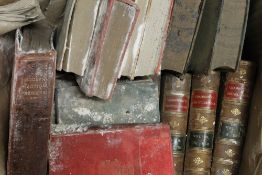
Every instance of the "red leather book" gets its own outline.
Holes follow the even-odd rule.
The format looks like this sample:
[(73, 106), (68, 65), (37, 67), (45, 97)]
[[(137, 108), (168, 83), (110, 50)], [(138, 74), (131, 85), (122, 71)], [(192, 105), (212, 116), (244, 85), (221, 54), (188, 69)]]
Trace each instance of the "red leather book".
[(49, 175), (130, 175), (174, 175), (171, 144), (170, 133), (169, 127), (166, 125), (159, 124), (157, 125), (125, 125), (101, 128), (94, 128), (88, 129), (84, 127), (78, 126), (74, 129), (73, 126), (55, 126), (51, 135), (50, 144)]
[(47, 169), (48, 144), (50, 124), (50, 119), (54, 92), (55, 70), (55, 61), (56, 53), (50, 43), (51, 42), (52, 30), (43, 26), (34, 25), (28, 28), (17, 31), (16, 42), (16, 49), (13, 72), (11, 96), (10, 117), (9, 146), (7, 173), (9, 175), (46, 175)]

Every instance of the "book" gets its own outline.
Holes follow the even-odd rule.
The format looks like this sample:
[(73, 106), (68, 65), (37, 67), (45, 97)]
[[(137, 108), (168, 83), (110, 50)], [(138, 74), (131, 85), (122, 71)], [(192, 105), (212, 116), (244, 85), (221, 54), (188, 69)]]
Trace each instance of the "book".
[(172, 162), (172, 157), (170, 137), (170, 131), (168, 125), (159, 124), (154, 125), (129, 125), (111, 126), (95, 128), (89, 128), (84, 126), (80, 127), (58, 125), (54, 126), (50, 137), (49, 166), (49, 174), (52, 175), (70, 174), (75, 175), (97, 174), (102, 175), (123, 175), (134, 174), (138, 175), (153, 174), (157, 175), (159, 174), (170, 175), (174, 174)]
[(55, 71), (55, 65), (56, 53), (53, 47), (52, 43), (53, 29), (42, 23), (35, 23), (34, 25), (16, 31), (16, 44), (11, 93), (10, 118), (9, 137), (7, 175), (28, 174), (46, 175), (47, 171), (48, 145), (50, 126), (50, 120), (54, 93)]
[(43, 15), (38, 1), (36, 0), (19, 0), (12, 3), (0, 6), (0, 14), (1, 12), (0, 21), (0, 35), (11, 31), (34, 22), (44, 19), (44, 15)]
[(173, 4), (173, 0), (165, 0), (161, 1), (147, 0), (148, 1), (140, 0), (135, 0), (135, 3), (137, 3), (141, 13), (139, 14), (138, 22), (135, 27), (135, 32), (132, 36), (127, 50), (125, 55), (125, 59), (122, 66), (122, 76), (127, 76), (132, 79), (139, 76), (145, 76), (158, 74), (160, 73), (161, 65), (165, 43), (167, 36), (168, 27), (171, 15)]
[(213, 49), (214, 44), (217, 33), (218, 32), (219, 18), (221, 14), (222, 2), (221, 0), (214, 0), (212, 1), (208, 1), (204, 4), (202, 18), (200, 21), (198, 32), (196, 33), (195, 42), (192, 49), (191, 58), (189, 65), (189, 69), (191, 72), (198, 73), (206, 74), (210, 68), (211, 60)]
[(8, 149), (7, 151), (8, 139), (9, 110), (10, 98), (10, 89), (11, 89), (10, 85), (10, 81), (12, 74), (11, 75), (12, 69), (12, 64), (14, 56), (14, 37), (13, 33), (11, 33), (0, 36), (0, 97), (1, 95), (0, 102), (0, 117), (1, 115), (0, 122), (0, 170), (0, 174), (6, 174), (6, 160)]
[(162, 95), (161, 118), (164, 123), (169, 124), (171, 132), (172, 143), (173, 153), (174, 167), (176, 175), (182, 175), (183, 173), (184, 159), (185, 147), (187, 127), (188, 116), (190, 96), (191, 84), (191, 75), (187, 74), (180, 78), (173, 75), (169, 73), (162, 74), (162, 82), (163, 86)]
[[(57, 70), (61, 71), (62, 70), (74, 73), (78, 75), (83, 76), (86, 68), (86, 63), (88, 59), (90, 49), (93, 38), (94, 33), (94, 29), (96, 25), (102, 25), (97, 22), (97, 17), (99, 13), (106, 13), (109, 9), (105, 8), (105, 9), (102, 8), (104, 4), (111, 4), (106, 1), (96, 0), (88, 0), (90, 1), (82, 0), (71, 0), (67, 2), (67, 3), (62, 30), (59, 35), (57, 48), (58, 52)], [(51, 13), (55, 11), (49, 11)]]
[(125, 52), (135, 25), (139, 12), (138, 8), (133, 1), (125, 0), (113, 0), (111, 1), (102, 1), (102, 3), (110, 6), (110, 10), (104, 11), (106, 12), (105, 17), (101, 16), (100, 18), (98, 15), (97, 23), (100, 24), (102, 21), (102, 25), (98, 25), (97, 24), (95, 28), (93, 41), (91, 48), (89, 57), (86, 63), (86, 67), (85, 71), (84, 76), (78, 76), (78, 83), (81, 89), (86, 95), (90, 97), (94, 96), (98, 97), (102, 99), (109, 99), (112, 97), (112, 93), (114, 89), (119, 75)]
[(175, 71), (179, 73), (183, 73), (186, 72), (190, 59), (193, 46), (195, 41), (195, 37), (198, 31), (199, 24), (201, 20), (203, 11), (203, 7), (205, 3), (205, 0), (175, 0), (172, 15), (168, 31), (168, 35), (164, 52), (163, 62), (162, 69)]
[(115, 89), (113, 93), (112, 99), (108, 101), (101, 100), (96, 98), (89, 98), (84, 95), (79, 88), (74, 82), (65, 79), (61, 77), (59, 81), (58, 79), (56, 85), (55, 101), (56, 117), (59, 124), (80, 124), (84, 123), (87, 125), (103, 125), (107, 124), (148, 123), (160, 123), (159, 104), (159, 97), (158, 84), (150, 80), (126, 81), (122, 81), (118, 82)]
[(187, 134), (187, 141), (185, 159), (184, 170), (184, 174), (210, 174), (213, 146), (214, 135), (216, 116), (217, 103), (218, 97), (218, 93), (220, 81), (220, 73), (218, 72), (210, 71), (208, 75), (200, 74), (193, 74), (192, 79), (192, 86), (190, 107), (189, 118), (189, 124)]
[(238, 173), (240, 161), (241, 161), (242, 147), (245, 135), (246, 126), (248, 117), (248, 113), (251, 96), (255, 75), (255, 65), (251, 62), (241, 60), (239, 67), (236, 72), (232, 72), (227, 74), (226, 79), (224, 86), (223, 100), (220, 115), (218, 129), (216, 136), (215, 148), (214, 151), (212, 167), (212, 174), (217, 175), (226, 172), (233, 175), (237, 175)]
[[(245, 35), (246, 28), (249, 9), (249, 5), (250, 1), (249, 0), (245, 1), (240, 1), (236, 0), (228, 1), (222, 1), (221, 13), (219, 19), (218, 27), (213, 50), (210, 69), (213, 70), (220, 68), (232, 70), (236, 70), (239, 64), (242, 53), (242, 51)], [(234, 17), (237, 16), (237, 18)]]

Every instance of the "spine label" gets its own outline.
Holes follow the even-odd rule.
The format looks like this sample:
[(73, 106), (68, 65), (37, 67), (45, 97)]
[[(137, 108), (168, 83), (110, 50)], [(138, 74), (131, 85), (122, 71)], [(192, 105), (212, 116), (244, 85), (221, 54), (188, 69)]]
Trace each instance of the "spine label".
[(169, 112), (186, 113), (188, 111), (189, 101), (187, 96), (183, 95), (166, 95), (165, 100), (165, 104), (164, 108), (165, 112)]
[(225, 87), (224, 98), (226, 98), (230, 100), (249, 100), (250, 96), (250, 90), (249, 86), (246, 85), (242, 83), (241, 83), (230, 82), (226, 83)]
[(236, 140), (237, 141), (241, 141), (241, 140), (243, 136), (245, 131), (245, 127), (239, 123), (233, 123), (225, 122), (221, 121), (220, 123), (219, 130), (219, 137), (223, 139), (223, 138)]
[(184, 153), (185, 147), (185, 145), (186, 137), (182, 135), (172, 135), (171, 138), (172, 138), (173, 152), (174, 153)]
[(195, 108), (203, 108), (211, 110), (215, 110), (217, 105), (217, 92), (215, 91), (196, 90), (194, 90), (192, 94), (192, 107)]
[(213, 147), (213, 142), (214, 134), (211, 132), (201, 132), (191, 131), (189, 134), (189, 148), (197, 148), (212, 149)]

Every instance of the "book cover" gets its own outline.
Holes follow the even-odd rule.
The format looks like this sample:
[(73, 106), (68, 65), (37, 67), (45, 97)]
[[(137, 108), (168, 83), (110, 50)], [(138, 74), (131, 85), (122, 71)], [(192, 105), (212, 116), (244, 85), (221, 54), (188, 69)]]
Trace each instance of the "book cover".
[(7, 175), (16, 175), (20, 174), (35, 175), (46, 175), (47, 171), (48, 145), (51, 112), (54, 92), (55, 72), (55, 65), (56, 53), (52, 45), (52, 29), (42, 24), (34, 24), (29, 27), (18, 30), (16, 34), (16, 47), (13, 71), (11, 95), (9, 138), (9, 146), (7, 170)]

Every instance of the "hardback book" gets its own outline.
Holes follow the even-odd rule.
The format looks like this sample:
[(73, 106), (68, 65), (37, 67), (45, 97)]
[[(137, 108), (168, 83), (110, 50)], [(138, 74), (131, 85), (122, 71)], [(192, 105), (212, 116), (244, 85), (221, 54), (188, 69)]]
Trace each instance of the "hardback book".
[(220, 73), (218, 72), (210, 71), (208, 75), (200, 74), (193, 74), (192, 79), (192, 87), (190, 107), (189, 120), (187, 136), (186, 153), (185, 157), (184, 172), (185, 175), (192, 174), (202, 174), (209, 175), (210, 173), (212, 157), (213, 145), (217, 106), (219, 85), (220, 83)]
[(174, 167), (176, 175), (182, 175), (183, 173), (184, 159), (185, 147), (187, 127), (188, 116), (190, 96), (191, 84), (191, 74), (186, 74), (180, 78), (173, 75), (169, 73), (165, 73), (162, 77), (162, 100), (161, 115), (161, 119), (164, 123), (169, 124), (171, 132), (172, 143), (173, 153)]
[(86, 97), (81, 91), (77, 85), (74, 85), (74, 82), (65, 79), (61, 79), (57, 81), (56, 86), (57, 86), (55, 96), (55, 111), (58, 124), (74, 124), (99, 125), (111, 124), (144, 123), (160, 123), (159, 104), (159, 97), (158, 84), (150, 80), (126, 81), (122, 81), (117, 83), (116, 87), (113, 93), (112, 99), (106, 101), (99, 99)]
[(50, 120), (54, 93), (55, 71), (55, 65), (56, 53), (53, 47), (52, 42), (53, 30), (44, 23), (35, 24), (17, 31), (15, 45), (16, 46), (12, 82), (11, 95), (10, 116), (9, 139), (7, 174), (12, 175), (24, 174), (31, 175), (46, 175), (47, 171), (48, 145), (50, 126)]
[(173, 4), (173, 0), (163, 0), (159, 1), (149, 0), (134, 0), (135, 3), (137, 3), (140, 10), (140, 14), (136, 25), (126, 52), (124, 60), (122, 67), (121, 76), (127, 76), (133, 79), (138, 76), (145, 76), (152, 75), (160, 73), (161, 65), (165, 43), (167, 36), (167, 32), (172, 10)]
[(6, 175), (6, 159), (7, 155), (8, 135), (8, 127), (9, 115), (10, 93), (10, 83), (12, 68), (12, 64), (14, 57), (14, 37), (13, 33), (11, 33), (0, 36), (0, 98), (0, 117), (1, 115), (0, 122), (0, 170), (0, 174)]
[(11, 31), (34, 22), (44, 19), (44, 15), (42, 13), (41, 9), (37, 0), (19, 0), (12, 3), (7, 4), (3, 5), (4, 4), (0, 5), (0, 35)]
[(68, 174), (77, 175), (92, 175), (96, 174), (103, 175), (147, 175), (151, 174), (158, 175), (174, 175), (172, 159), (172, 155), (170, 137), (170, 131), (168, 125), (159, 124), (154, 125), (129, 125), (111, 126), (96, 128), (90, 128), (83, 126), (80, 127), (58, 125), (53, 127), (50, 138), (49, 153), (49, 175), (64, 175)]
[(175, 71), (179, 73), (183, 73), (186, 72), (190, 59), (192, 50), (195, 40), (196, 35), (198, 31), (200, 21), (201, 21), (205, 0), (175, 0), (172, 15), (169, 27), (168, 35), (164, 52), (163, 62), (162, 69)]
[[(189, 69), (191, 72), (200, 74), (201, 73), (207, 73), (210, 68), (211, 61), (211, 57), (213, 50), (213, 48), (218, 28), (219, 20), (219, 19), (221, 12), (222, 1), (220, 0), (211, 0), (213, 1), (208, 1), (204, 4), (202, 18), (199, 23), (199, 28), (195, 38), (195, 41), (194, 45), (192, 49), (191, 59), (189, 65)], [(223, 59), (222, 57), (219, 59)]]
[[(98, 10), (103, 12), (97, 16), (96, 24), (93, 35), (93, 40), (86, 65), (86, 68), (83, 76), (79, 76), (77, 80), (79, 85), (81, 89), (86, 95), (91, 97), (94, 96), (98, 97), (102, 99), (110, 99), (112, 95), (114, 89), (119, 75), (125, 52), (135, 25), (139, 12), (137, 5), (133, 2), (128, 0), (111, 0), (109, 1), (101, 1), (101, 7), (102, 9)], [(101, 10), (106, 8), (108, 10)]]
[(247, 123), (249, 106), (251, 98), (253, 85), (255, 80), (255, 65), (251, 62), (245, 61), (241, 61), (239, 69), (235, 72), (228, 73), (225, 80), (224, 89), (223, 100), (220, 115), (218, 129), (216, 136), (216, 140), (213, 158), (212, 169), (212, 174), (216, 175), (220, 175), (226, 172), (226, 173), (234, 175), (238, 175), (239, 166), (241, 159), (243, 141), (244, 141), (246, 126)]
[(235, 70), (238, 67), (240, 58), (241, 58), (243, 45), (244, 41), (246, 28), (249, 9), (249, 0), (232, 0), (230, 1), (226, 0), (222, 1), (221, 13), (219, 19), (218, 27), (212, 54), (211, 59), (211, 65), (210, 67), (212, 70), (220, 68)]
[[(103, 13), (105, 19), (107, 11), (110, 11), (110, 5), (111, 1), (93, 0), (85, 1), (87, 0), (71, 0), (67, 2), (67, 6), (65, 12), (64, 19), (62, 27), (62, 31), (59, 33), (57, 51), (58, 49), (58, 53), (57, 70), (63, 70), (67, 72), (72, 72), (78, 75), (83, 76), (86, 68), (86, 62), (88, 61), (90, 48), (94, 38), (94, 28), (99, 26), (104, 22), (98, 23), (97, 19), (98, 13)], [(50, 13), (55, 11), (53, 9)]]

